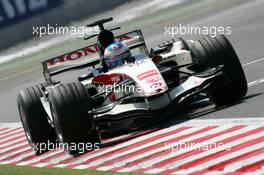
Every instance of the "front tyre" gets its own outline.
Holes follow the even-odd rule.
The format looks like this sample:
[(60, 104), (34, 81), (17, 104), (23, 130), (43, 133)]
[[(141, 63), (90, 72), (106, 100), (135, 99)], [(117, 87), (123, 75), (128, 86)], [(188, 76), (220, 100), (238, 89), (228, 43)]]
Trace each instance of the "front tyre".
[(196, 62), (203, 68), (210, 68), (215, 67), (220, 65), (224, 65), (224, 72), (227, 76), (229, 80), (223, 80), (217, 83), (209, 92), (209, 96), (212, 101), (218, 106), (228, 105), (240, 100), (247, 94), (248, 87), (247, 82), (242, 66), (236, 53), (233, 47), (227, 38), (223, 35), (217, 35), (216, 37), (208, 36), (202, 38), (194, 43), (191, 50), (192, 55)]
[(85, 152), (98, 147), (101, 141), (100, 134), (95, 128), (94, 123), (93, 114), (87, 112), (92, 110), (92, 100), (88, 92), (80, 82), (76, 82), (65, 85), (62, 84), (54, 88), (49, 91), (49, 98), (51, 105), (51, 109), (53, 117), (55, 129), (59, 140), (63, 145), (69, 154), (73, 155)]
[(33, 149), (35, 153), (35, 154), (39, 155), (49, 150), (48, 149), (47, 145), (50, 143), (55, 143), (56, 139), (56, 135), (54, 130), (50, 124), (47, 119), (47, 115), (40, 101), (41, 93), (42, 95), (40, 86), (35, 86), (19, 91), (19, 93), (17, 99), (18, 108), (20, 117), (25, 133), (30, 145)]

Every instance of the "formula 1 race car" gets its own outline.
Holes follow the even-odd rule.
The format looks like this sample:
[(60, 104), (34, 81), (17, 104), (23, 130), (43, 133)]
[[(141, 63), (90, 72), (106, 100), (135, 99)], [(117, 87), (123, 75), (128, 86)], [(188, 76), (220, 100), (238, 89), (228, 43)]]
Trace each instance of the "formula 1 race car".
[[(101, 134), (108, 133), (129, 129), (133, 130), (150, 123), (156, 119), (165, 119), (176, 111), (183, 108), (201, 94), (212, 101), (217, 106), (225, 106), (241, 100), (246, 94), (248, 89), (246, 78), (238, 57), (230, 42), (223, 34), (215, 37), (206, 36), (196, 41), (182, 39), (169, 41), (148, 52), (142, 32), (138, 30), (114, 37), (112, 31), (120, 28), (106, 30), (103, 24), (112, 20), (112, 18), (100, 20), (88, 25), (88, 27), (99, 26), (98, 43), (89, 46), (43, 62), (43, 72), (46, 82), (20, 91), (17, 100), (20, 117), (28, 140), (37, 155), (45, 152), (47, 148), (40, 150), (41, 145), (58, 141), (66, 145), (89, 143), (94, 146), (101, 143)], [(105, 48), (115, 41), (126, 43), (133, 56), (133, 60), (113, 69), (108, 69), (102, 58)], [(65, 84), (53, 81), (52, 76), (74, 69), (86, 68), (91, 68), (88, 74), (76, 78), (76, 82)], [(67, 152), (73, 155), (81, 152), (75, 147), (67, 147)], [(98, 35), (94, 35), (84, 39), (88, 39)]]

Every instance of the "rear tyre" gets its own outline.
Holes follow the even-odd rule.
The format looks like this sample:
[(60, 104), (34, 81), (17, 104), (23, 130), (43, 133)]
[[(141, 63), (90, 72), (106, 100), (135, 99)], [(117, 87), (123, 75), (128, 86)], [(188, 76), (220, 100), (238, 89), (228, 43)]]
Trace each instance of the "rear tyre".
[(35, 153), (35, 154), (39, 155), (49, 150), (47, 145), (50, 143), (55, 143), (56, 139), (56, 136), (55, 131), (50, 124), (47, 119), (47, 115), (41, 103), (40, 99), (41, 95), (42, 95), (40, 86), (35, 86), (19, 91), (19, 93), (17, 99), (18, 108), (21, 121), (27, 138), (29, 142)]
[(65, 85), (60, 85), (49, 91), (49, 99), (51, 104), (51, 108), (55, 129), (59, 140), (63, 145), (69, 154), (73, 155), (82, 153), (93, 149), (98, 147), (101, 141), (99, 132), (95, 129), (95, 125), (92, 113), (87, 112), (92, 110), (92, 100), (88, 92), (80, 82), (76, 82)]
[(229, 80), (223, 80), (217, 83), (214, 88), (211, 89), (209, 93), (210, 99), (218, 106), (228, 105), (240, 100), (246, 95), (248, 89), (247, 82), (242, 66), (236, 53), (233, 47), (227, 38), (223, 35), (218, 35), (215, 37), (207, 36), (195, 42), (191, 49), (191, 52), (195, 62), (197, 62), (203, 68), (210, 68), (215, 67), (220, 65), (224, 65), (224, 72), (227, 76)]

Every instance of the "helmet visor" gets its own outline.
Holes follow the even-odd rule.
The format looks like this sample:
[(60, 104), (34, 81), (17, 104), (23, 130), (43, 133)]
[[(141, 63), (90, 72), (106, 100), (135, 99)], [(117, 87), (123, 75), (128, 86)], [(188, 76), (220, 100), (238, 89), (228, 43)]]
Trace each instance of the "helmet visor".
[(125, 63), (125, 62), (126, 61), (121, 58), (117, 59), (115, 59), (107, 60), (108, 65), (110, 68), (114, 68), (122, 65)]
[(125, 64), (126, 61), (129, 60), (130, 56), (131, 58), (131, 53), (129, 52), (125, 52), (127, 53), (124, 53), (115, 57), (116, 58), (106, 59), (106, 61), (107, 63), (110, 68), (114, 68), (122, 65)]

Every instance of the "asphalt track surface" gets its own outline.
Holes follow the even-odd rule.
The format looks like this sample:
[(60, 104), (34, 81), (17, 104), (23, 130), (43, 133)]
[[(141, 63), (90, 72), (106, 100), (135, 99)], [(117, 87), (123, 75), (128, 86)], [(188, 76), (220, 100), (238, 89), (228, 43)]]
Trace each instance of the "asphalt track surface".
[[(258, 80), (259, 82), (250, 87), (246, 98), (238, 104), (232, 106), (224, 109), (215, 111), (212, 106), (208, 108), (204, 109), (205, 115), (198, 116), (201, 118), (236, 118), (259, 117), (264, 117), (264, 107), (263, 109), (264, 99), (263, 91), (264, 83), (260, 83), (264, 76), (264, 60), (259, 58), (264, 58), (264, 51), (263, 47), (264, 43), (264, 13), (263, 9), (264, 5), (264, 1), (251, 1), (247, 2), (240, 0), (231, 8), (227, 8), (217, 9), (217, 6), (208, 11), (203, 9), (201, 12), (197, 12), (192, 15), (190, 13), (187, 18), (182, 20), (182, 24), (187, 24), (189, 23), (198, 26), (232, 26), (232, 34), (228, 36), (236, 50), (244, 67), (248, 83), (251, 83)], [(0, 122), (15, 122), (19, 121), (16, 103), (16, 96), (19, 90), (43, 81), (42, 70), (37, 70), (31, 71), (29, 70), (22, 74), (9, 79), (0, 81)], [(177, 21), (170, 20), (146, 30), (144, 30), (147, 42), (151, 45), (170, 38), (169, 36), (164, 36), (164, 26), (176, 26), (178, 25)], [(182, 36), (188, 39), (197, 39), (201, 36)], [(259, 61), (255, 62), (253, 61), (260, 59)]]
[[(28, 145), (21, 127), (15, 123), (15, 126), (7, 125), (0, 125), (0, 164), (7, 164), (24, 165), (42, 167), (57, 167), (87, 169), (95, 169), (107, 171), (161, 173), (196, 174), (240, 174), (249, 172), (253, 174), (263, 174), (264, 158), (264, 137), (263, 118), (264, 110), (263, 106), (264, 102), (264, 51), (263, 47), (264, 43), (264, 0), (246, 2), (242, 0), (235, 5), (226, 9), (222, 7), (214, 10), (203, 10), (197, 14), (193, 13), (193, 18), (188, 17), (182, 21), (183, 24), (189, 23), (201, 26), (232, 26), (232, 35), (228, 36), (233, 44), (242, 62), (247, 78), (249, 86), (249, 90), (247, 95), (241, 102), (225, 108), (220, 109), (216, 109), (211, 105), (199, 109), (186, 114), (195, 119), (179, 124), (174, 119), (164, 124), (163, 129), (153, 130), (120, 137), (113, 140), (106, 140), (106, 145), (97, 151), (92, 151), (77, 158), (73, 158), (59, 150), (51, 151), (39, 157), (34, 156)], [(43, 81), (41, 71), (37, 71), (29, 72), (7, 80), (1, 81), (0, 88), (0, 123), (9, 122), (19, 122), (15, 100), (18, 90)], [(225, 143), (232, 147), (231, 152), (226, 151), (206, 150), (178, 150), (174, 152), (164, 148), (165, 144), (181, 142), (182, 143), (186, 142), (203, 144), (218, 143)], [(154, 27), (149, 32), (145, 31), (147, 40), (151, 44), (170, 37), (159, 36), (153, 34), (164, 31), (164, 26), (177, 26), (177, 21), (171, 21), (167, 21)], [(186, 36), (187, 39), (198, 39), (200, 36)]]

